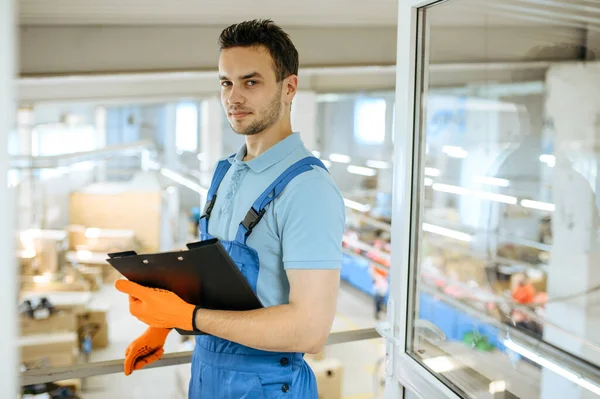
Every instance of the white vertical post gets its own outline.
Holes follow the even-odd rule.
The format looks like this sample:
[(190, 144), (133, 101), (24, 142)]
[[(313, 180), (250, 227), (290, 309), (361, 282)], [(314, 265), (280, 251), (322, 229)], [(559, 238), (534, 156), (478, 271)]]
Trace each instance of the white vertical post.
[[(107, 146), (107, 108), (100, 106), (95, 109), (94, 114), (94, 123), (96, 131), (95, 138), (96, 136), (96, 149), (103, 148)], [(96, 179), (99, 181), (106, 181), (106, 172), (107, 170), (105, 162), (100, 162), (96, 167)]]
[[(20, 183), (18, 187), (17, 204), (17, 217), (16, 228), (22, 230), (34, 227), (35, 222), (34, 217), (35, 213), (35, 208), (33, 199), (34, 195), (34, 181), (32, 171), (27, 169), (20, 169), (19, 176)], [(17, 111), (17, 116), (16, 123), (18, 143), (18, 155), (25, 157), (32, 157), (32, 142), (33, 130), (35, 123), (35, 116), (32, 108), (24, 108)]]
[(14, 204), (7, 186), (8, 155), (7, 148), (9, 132), (13, 129), (16, 111), (14, 94), (15, 74), (15, 34), (16, 30), (14, 0), (0, 1), (0, 88), (0, 144), (0, 270), (0, 320), (2, 324), (0, 331), (0, 345), (1, 350), (0, 361), (0, 398), (15, 398), (17, 393), (17, 383), (16, 320), (16, 289), (17, 283), (14, 265), (15, 259), (13, 251), (14, 231), (13, 223)]
[(317, 124), (317, 96), (315, 92), (309, 91), (298, 91), (292, 103), (291, 118), (291, 124), (293, 132), (299, 132), (306, 148), (312, 151), (318, 149)]
[(200, 117), (201, 121), (200, 128), (200, 140), (201, 164), (200, 168), (202, 173), (202, 178), (200, 183), (206, 187), (210, 183), (210, 179), (212, 174), (212, 170), (220, 159), (223, 157), (223, 110), (219, 97), (212, 97), (202, 101)]
[(171, 103), (166, 105), (165, 114), (164, 132), (165, 137), (163, 151), (163, 165), (169, 168), (177, 169), (178, 165), (178, 157), (176, 143), (177, 108), (177, 103)]

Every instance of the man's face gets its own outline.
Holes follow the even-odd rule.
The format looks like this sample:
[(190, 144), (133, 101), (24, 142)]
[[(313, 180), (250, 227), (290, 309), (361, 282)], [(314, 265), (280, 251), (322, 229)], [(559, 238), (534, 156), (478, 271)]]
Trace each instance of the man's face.
[(285, 99), (284, 86), (281, 82), (277, 82), (272, 58), (269, 51), (262, 47), (236, 47), (222, 50), (219, 61), (219, 70), (221, 85), (221, 101), (231, 126), (236, 133), (244, 135), (255, 135), (270, 127), (281, 119)]

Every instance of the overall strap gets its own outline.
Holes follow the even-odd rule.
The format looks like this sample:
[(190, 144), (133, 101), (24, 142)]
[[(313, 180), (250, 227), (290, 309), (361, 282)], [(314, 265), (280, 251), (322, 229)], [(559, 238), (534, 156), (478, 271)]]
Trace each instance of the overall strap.
[(208, 236), (208, 221), (217, 198), (216, 193), (224, 177), (228, 171), (231, 165), (230, 159), (236, 156), (234, 154), (228, 158), (220, 161), (218, 163), (212, 178), (211, 184), (207, 194), (206, 202), (203, 213), (200, 219), (200, 228), (201, 236), (205, 237)]
[(299, 161), (289, 167), (260, 195), (246, 215), (243, 221), (240, 223), (235, 240), (245, 245), (248, 237), (251, 233), (253, 229), (259, 222), (265, 212), (266, 207), (274, 200), (278, 197), (288, 184), (297, 176), (305, 172), (312, 170), (314, 165), (320, 167), (327, 171), (327, 169), (320, 159), (310, 156)]

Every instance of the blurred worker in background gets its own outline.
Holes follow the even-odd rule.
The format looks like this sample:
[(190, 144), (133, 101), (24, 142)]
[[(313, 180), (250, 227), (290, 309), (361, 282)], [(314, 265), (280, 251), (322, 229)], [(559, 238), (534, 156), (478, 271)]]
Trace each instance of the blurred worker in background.
[(381, 267), (371, 265), (371, 273), (373, 282), (373, 286), (375, 303), (375, 319), (379, 320), (381, 311), (384, 310), (385, 302), (387, 296), (389, 291), (388, 276), (388, 272), (384, 271)]
[(517, 277), (518, 281), (513, 291), (512, 296), (514, 300), (520, 304), (527, 305), (531, 304), (533, 302), (536, 295), (536, 291), (534, 287), (531, 283), (528, 277), (524, 274)]
[(229, 311), (209, 310), (186, 303), (172, 292), (147, 288), (125, 280), (116, 281), (117, 289), (130, 295), (130, 312), (149, 326), (148, 331), (128, 347), (125, 366), (126, 375), (160, 358), (166, 337), (172, 328), (201, 331), (208, 334), (196, 336), (189, 393), (189, 398), (216, 399), (265, 398), (286, 397), (302, 399), (317, 399), (316, 377), (303, 358), (304, 352), (317, 353), (321, 351), (330, 332), (336, 309), (342, 257), (342, 240), (345, 224), (345, 208), (343, 199), (324, 165), (303, 144), (299, 134), (291, 132), (291, 105), (298, 87), (298, 53), (288, 35), (270, 20), (255, 20), (232, 25), (224, 30), (219, 38), (220, 50), (219, 69), (222, 105), (233, 130), (245, 137), (245, 144), (238, 153), (218, 163), (207, 197), (207, 205), (200, 221), (201, 239), (219, 238), (265, 307), (251, 311)]

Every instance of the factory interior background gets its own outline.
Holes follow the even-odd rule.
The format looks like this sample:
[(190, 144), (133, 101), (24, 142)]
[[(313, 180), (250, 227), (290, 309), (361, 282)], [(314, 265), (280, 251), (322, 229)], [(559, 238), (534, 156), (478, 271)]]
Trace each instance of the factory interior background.
[[(18, 301), (3, 306), (17, 307), (19, 374), (121, 360), (129, 343), (145, 330), (145, 325), (130, 316), (126, 298), (112, 287), (119, 275), (106, 261), (108, 253), (130, 250), (147, 253), (185, 249), (187, 243), (198, 241), (198, 224), (216, 161), (238, 151), (245, 139), (232, 131), (221, 106), (217, 73), (217, 36), (226, 25), (252, 18), (271, 18), (289, 32), (300, 53), (299, 91), (293, 103), (292, 126), (310, 150), (325, 163), (343, 195), (347, 216), (338, 307), (332, 333), (371, 332), (369, 338), (325, 346), (324, 352), (306, 357), (318, 377), (319, 399), (371, 399), (395, 397), (390, 380), (406, 388), (405, 397), (428, 397), (429, 384), (455, 398), (509, 399), (600, 398), (600, 80), (600, 2), (593, 0), (450, 0), (417, 8), (412, 17), (413, 36), (404, 38), (408, 0), (282, 2), (259, 0), (248, 10), (238, 2), (56, 0), (52, 2), (14, 0), (14, 17), (0, 11), (0, 24), (14, 24), (15, 70), (14, 108), (9, 109), (15, 126), (6, 133), (8, 210), (12, 252), (3, 275), (16, 279)], [(131, 376), (115, 373), (19, 386), (19, 398), (169, 398), (187, 398), (191, 366), (187, 363), (133, 372)], [(403, 327), (403, 352), (417, 374), (388, 375), (391, 341), (378, 333)], [(193, 341), (172, 332), (165, 347), (166, 354), (193, 350)], [(384, 295), (386, 306), (376, 311), (376, 295)]]

